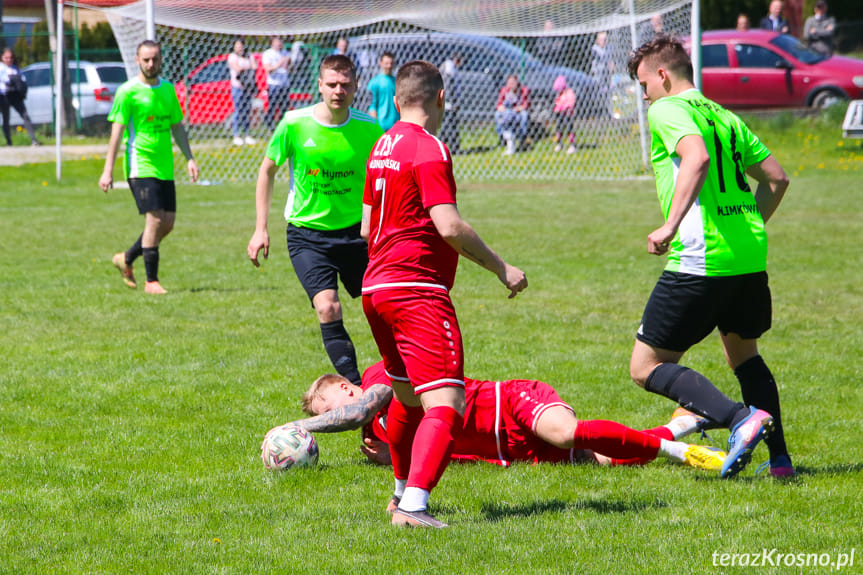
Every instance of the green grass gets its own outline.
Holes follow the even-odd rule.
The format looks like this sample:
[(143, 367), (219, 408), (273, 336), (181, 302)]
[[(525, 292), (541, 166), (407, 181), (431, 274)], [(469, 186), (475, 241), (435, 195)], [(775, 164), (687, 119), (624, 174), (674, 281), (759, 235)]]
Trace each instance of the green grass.
[[(780, 385), (788, 442), (801, 475), (790, 483), (754, 475), (755, 464), (767, 457), (761, 446), (751, 467), (734, 482), (657, 461), (641, 469), (518, 465), (506, 470), (490, 465), (452, 465), (433, 495), (431, 510), (453, 526), (441, 532), (393, 530), (382, 512), (393, 486), (390, 472), (364, 463), (357, 434), (318, 435), (322, 461), (316, 469), (278, 475), (265, 472), (258, 457), (259, 440), (270, 427), (301, 416), (297, 399), (314, 377), (330, 370), (312, 311), (289, 265), (278, 208), (273, 209), (271, 258), (260, 271), (244, 255), (255, 219), (252, 184), (181, 188), (177, 229), (162, 246), (161, 280), (170, 293), (158, 299), (123, 287), (109, 258), (135, 238), (142, 226), (127, 191), (99, 192), (100, 159), (68, 162), (59, 186), (51, 164), (4, 169), (0, 191), (0, 351), (0, 573), (688, 573), (749, 572), (753, 569), (713, 566), (713, 553), (761, 553), (857, 553), (853, 572), (860, 572), (863, 463), (859, 427), (863, 304), (863, 210), (859, 200), (863, 150), (827, 122), (789, 119), (787, 127), (758, 125), (760, 134), (793, 176), (789, 194), (771, 224), (770, 274), (774, 298), (774, 326), (760, 346)], [(467, 374), (488, 378), (534, 378), (552, 382), (583, 418), (617, 419), (637, 428), (663, 423), (674, 405), (634, 387), (627, 374), (634, 329), (663, 261), (646, 254), (645, 237), (661, 219), (651, 180), (618, 183), (592, 182), (462, 184), (459, 209), (500, 253), (527, 272), (531, 287), (512, 301), (491, 274), (463, 261), (453, 294), (466, 340)], [(740, 394), (714, 334), (687, 354), (684, 363), (703, 372), (734, 398)], [(357, 301), (347, 301), (344, 314), (363, 366), (375, 360), (375, 349)], [(760, 568), (757, 573), (830, 572), (829, 568), (778, 567)]]

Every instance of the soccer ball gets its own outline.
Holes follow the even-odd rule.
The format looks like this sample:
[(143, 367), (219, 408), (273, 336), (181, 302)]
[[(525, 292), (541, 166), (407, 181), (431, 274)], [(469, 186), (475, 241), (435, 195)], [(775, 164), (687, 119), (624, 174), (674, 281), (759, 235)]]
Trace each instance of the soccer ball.
[(299, 426), (289, 424), (269, 430), (261, 446), (261, 457), (266, 468), (272, 470), (285, 470), (301, 467), (313, 467), (317, 464), (319, 452), (317, 442), (312, 434)]

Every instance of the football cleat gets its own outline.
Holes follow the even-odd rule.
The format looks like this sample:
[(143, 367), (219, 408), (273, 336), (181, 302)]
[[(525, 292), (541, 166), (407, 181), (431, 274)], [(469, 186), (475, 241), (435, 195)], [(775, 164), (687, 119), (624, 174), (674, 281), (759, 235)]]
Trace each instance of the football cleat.
[(786, 454), (777, 456), (764, 463), (758, 467), (755, 474), (760, 474), (764, 469), (769, 467), (769, 472), (771, 476), (778, 478), (787, 478), (795, 476), (796, 472), (791, 461), (789, 456)]
[(112, 258), (112, 264), (120, 271), (123, 282), (129, 287), (134, 289), (137, 285), (133, 273), (132, 265), (127, 265), (125, 259), (125, 253), (121, 252), (116, 254)]
[(725, 452), (715, 447), (697, 445), (693, 444), (688, 446), (685, 456), (686, 463), (694, 468), (712, 471), (720, 471), (727, 456)]
[(449, 525), (438, 520), (424, 510), (420, 511), (406, 511), (397, 507), (393, 512), (391, 521), (392, 525), (402, 527), (439, 528), (445, 528)]
[(399, 503), (400, 503), (401, 497), (393, 495), (386, 508), (386, 513), (391, 516), (397, 508)]
[(168, 292), (160, 284), (158, 281), (148, 281), (145, 285), (145, 293), (149, 294), (158, 295), (166, 294)]
[(720, 478), (732, 478), (745, 468), (751, 459), (752, 452), (758, 443), (773, 430), (773, 418), (765, 411), (757, 409), (750, 405), (750, 414), (732, 429), (728, 442), (728, 455), (721, 469)]

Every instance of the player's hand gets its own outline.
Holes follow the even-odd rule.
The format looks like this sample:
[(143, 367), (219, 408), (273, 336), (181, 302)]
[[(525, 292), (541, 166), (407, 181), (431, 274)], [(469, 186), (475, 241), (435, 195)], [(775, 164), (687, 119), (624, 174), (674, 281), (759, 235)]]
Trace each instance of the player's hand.
[(268, 259), (269, 245), (269, 239), (267, 231), (256, 231), (250, 240), (247, 249), (248, 256), (251, 261), (256, 267), (260, 267), (260, 263), (258, 259), (259, 252), (263, 249), (263, 255), (264, 259)]
[(664, 255), (668, 250), (671, 242), (677, 230), (670, 229), (665, 226), (663, 226), (651, 232), (648, 236), (648, 252), (655, 255)]
[(388, 466), (392, 464), (388, 443), (368, 437), (364, 439), (364, 445), (360, 449), (370, 462), (380, 465)]
[(187, 171), (193, 183), (198, 181), (199, 174), (199, 169), (194, 159), (190, 159), (187, 163)]
[(528, 284), (525, 273), (520, 269), (505, 263), (503, 274), (500, 278), (501, 282), (510, 290), (509, 299), (513, 298), (520, 292), (527, 288)]
[(112, 173), (107, 172), (103, 172), (99, 180), (99, 186), (103, 192), (107, 193), (109, 189), (113, 188), (113, 178)]

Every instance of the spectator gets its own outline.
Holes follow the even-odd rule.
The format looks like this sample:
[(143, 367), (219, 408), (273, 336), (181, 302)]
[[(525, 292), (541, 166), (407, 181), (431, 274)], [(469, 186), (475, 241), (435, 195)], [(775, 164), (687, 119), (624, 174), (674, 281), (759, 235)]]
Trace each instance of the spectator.
[(747, 15), (743, 13), (741, 13), (738, 15), (736, 27), (737, 32), (747, 32), (750, 28), (750, 21)]
[(14, 51), (10, 48), (5, 48), (0, 57), (0, 113), (2, 113), (2, 122), (3, 132), (8, 146), (12, 146), (10, 122), (10, 108), (14, 108), (22, 119), (33, 146), (42, 145), (36, 137), (35, 132), (24, 102), (27, 91), (26, 80), (17, 66)]
[(267, 75), (268, 109), (265, 117), (268, 128), (272, 131), (283, 113), (290, 109), (290, 71), (293, 65), (292, 52), (285, 50), (283, 40), (275, 35), (271, 40), (271, 47), (262, 54), (262, 63)]
[(395, 103), (395, 80), (393, 76), (394, 56), (391, 52), (384, 52), (379, 60), (380, 73), (373, 78), (367, 85), (367, 89), (371, 94), (372, 99), (369, 109), (369, 115), (376, 119), (380, 127), (385, 131), (389, 130), (399, 119), (400, 115)]
[(529, 117), (529, 89), (521, 84), (517, 75), (512, 74), (507, 77), (506, 83), (500, 90), (495, 114), (496, 130), (499, 135), (503, 137), (506, 145), (505, 154), (510, 155), (514, 154), (516, 149), (516, 138), (519, 138), (519, 146), (523, 146), (527, 133)]
[(809, 17), (805, 22), (804, 29), (804, 39), (807, 40), (809, 47), (814, 50), (829, 57), (833, 52), (833, 40), (835, 29), (835, 18), (826, 16), (827, 8), (827, 4), (824, 0), (820, 0), (815, 3), (814, 10), (814, 15)]
[(553, 20), (549, 19), (545, 21), (543, 29), (543, 35), (536, 40), (534, 55), (543, 60), (549, 63), (556, 62), (559, 64), (558, 59), (566, 54), (566, 42), (563, 36), (555, 34), (555, 24)]
[(441, 139), (447, 146), (453, 155), (460, 153), (460, 143), (459, 116), (461, 89), (459, 74), (459, 70), (462, 64), (461, 54), (454, 54), (442, 64), (441, 69), (445, 91), (445, 113), (442, 121), (441, 134)]
[(768, 15), (763, 18), (760, 22), (760, 29), (770, 30), (784, 34), (789, 33), (788, 21), (782, 18), (783, 2), (780, 0), (772, 0), (769, 5)]
[(227, 63), (230, 73), (231, 95), (234, 107), (234, 113), (232, 122), (233, 144), (239, 146), (245, 144), (253, 145), (257, 141), (249, 135), (250, 125), (251, 103), (257, 91), (255, 73), (257, 65), (253, 57), (247, 56), (243, 39), (237, 38), (233, 45), (233, 52), (228, 56)]
[(560, 74), (554, 81), (553, 88), (557, 95), (556, 96), (553, 112), (557, 120), (557, 129), (554, 137), (556, 142), (554, 152), (559, 152), (563, 149), (564, 138), (566, 138), (569, 145), (566, 151), (567, 155), (576, 152), (574, 129), (574, 119), (576, 100), (576, 94), (567, 84), (566, 78)]
[(594, 44), (591, 49), (592, 58), (591, 65), (591, 75), (599, 86), (602, 93), (606, 93), (610, 86), (615, 67), (611, 52), (608, 48), (608, 32), (598, 33)]

